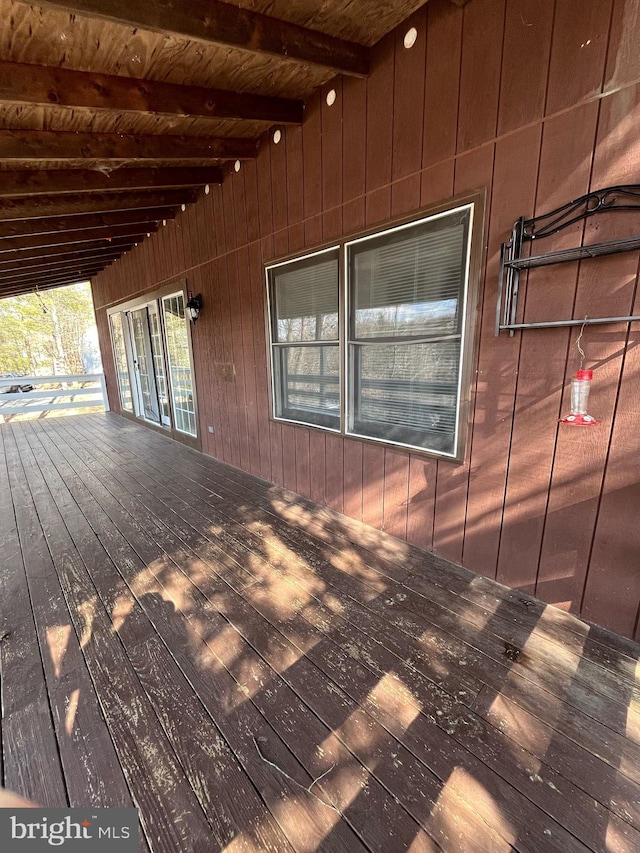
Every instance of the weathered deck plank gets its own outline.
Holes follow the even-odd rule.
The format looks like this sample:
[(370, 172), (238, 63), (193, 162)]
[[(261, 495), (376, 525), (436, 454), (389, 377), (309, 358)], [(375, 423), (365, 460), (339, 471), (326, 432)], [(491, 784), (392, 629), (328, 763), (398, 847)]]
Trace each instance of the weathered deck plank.
[[(555, 771), (549, 756), (537, 756), (512, 744), (508, 757), (500, 757), (500, 733), (471, 712), (466, 712), (456, 703), (428, 693), (430, 685), (408, 667), (400, 657), (394, 658), (378, 643), (364, 643), (365, 636), (343, 619), (330, 612), (319, 603), (312, 607), (304, 591), (313, 594), (313, 585), (301, 586), (296, 593), (293, 588), (300, 580), (300, 572), (294, 569), (295, 583), (270, 565), (270, 574), (281, 579), (262, 588), (257, 584), (244, 590), (241, 595), (282, 633), (288, 636), (322, 669), (348, 692), (353, 689), (340, 674), (344, 668), (345, 656), (331, 667), (332, 653), (326, 643), (316, 644), (318, 633), (327, 632), (329, 641), (338, 645), (374, 672), (377, 679), (394, 672), (402, 674), (401, 688), (411, 687), (405, 698), (418, 711), (422, 711), (474, 754), (534, 801), (540, 802), (548, 813), (567, 823), (577, 836), (588, 842), (593, 839), (593, 824), (607, 822), (607, 810), (579, 788), (585, 767), (595, 769), (590, 755), (567, 742), (559, 747), (567, 770), (566, 751), (576, 763), (577, 772), (573, 776), (575, 784)], [(619, 799), (613, 808), (617, 814), (627, 816), (638, 827), (638, 811), (636, 799), (640, 789), (627, 779), (618, 783)], [(158, 502), (158, 495), (170, 495), (158, 482), (146, 478), (149, 489), (144, 504), (154, 503), (156, 515), (170, 525), (175, 514)], [(132, 465), (138, 480), (119, 470), (117, 456), (112, 463), (112, 473), (124, 488), (128, 486), (135, 493), (138, 482), (143, 483), (144, 474), (139, 466)], [(607, 781), (589, 772), (585, 779), (595, 778), (596, 800), (607, 802)], [(617, 832), (633, 845), (638, 839), (622, 820), (614, 820)], [(556, 794), (560, 791), (572, 799), (572, 811), (566, 815), (563, 799)], [(199, 504), (194, 502), (184, 517), (184, 523), (193, 518)], [(362, 627), (363, 610), (352, 618)], [(425, 740), (434, 744), (434, 735), (427, 730)], [(304, 602), (304, 622), (300, 621), (300, 601)], [(91, 459), (89, 464), (96, 464), (105, 455), (98, 453), (98, 460)], [(284, 610), (291, 614), (287, 620), (279, 616)], [(539, 758), (545, 758), (544, 771), (540, 768)], [(253, 553), (253, 571), (259, 554)], [(250, 640), (254, 646), (259, 645), (259, 638)], [(405, 759), (404, 774), (410, 772)], [(297, 620), (291, 629), (290, 622), (295, 616)], [(278, 609), (273, 607), (274, 599), (278, 600)], [(266, 583), (267, 577), (255, 578)], [(287, 566), (291, 576), (291, 560)], [(545, 772), (544, 781), (538, 771)]]
[[(293, 494), (210, 459), (116, 416), (97, 415), (5, 425), (0, 430), (0, 536), (3, 567), (1, 613), (21, 614), (21, 653), (32, 677), (23, 683), (0, 640), (3, 708), (4, 779), (14, 787), (44, 803), (139, 804), (151, 851), (384, 851), (621, 851), (640, 849), (640, 750), (638, 646), (434, 557)], [(69, 700), (77, 689), (80, 697), (69, 733)], [(55, 629), (67, 639), (63, 656), (56, 657)], [(182, 831), (176, 812), (188, 814), (189, 833)], [(29, 770), (28, 758), (36, 745), (42, 755)], [(504, 655), (507, 642), (518, 651), (515, 661)]]

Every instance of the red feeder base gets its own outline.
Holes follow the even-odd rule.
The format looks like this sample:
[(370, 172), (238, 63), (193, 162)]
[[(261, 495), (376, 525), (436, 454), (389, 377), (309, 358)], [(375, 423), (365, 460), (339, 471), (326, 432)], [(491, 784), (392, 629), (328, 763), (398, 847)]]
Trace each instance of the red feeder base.
[(558, 422), (564, 424), (578, 426), (590, 426), (599, 424), (601, 422), (587, 414), (574, 414), (572, 413), (558, 420)]

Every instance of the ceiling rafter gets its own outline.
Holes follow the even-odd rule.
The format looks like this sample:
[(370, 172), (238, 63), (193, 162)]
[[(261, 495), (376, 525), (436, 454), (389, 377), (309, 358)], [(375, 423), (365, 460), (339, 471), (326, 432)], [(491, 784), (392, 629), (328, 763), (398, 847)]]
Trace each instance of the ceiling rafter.
[(70, 246), (80, 247), (93, 243), (105, 244), (122, 240), (136, 242), (156, 231), (158, 226), (155, 222), (135, 223), (113, 226), (34, 234), (18, 237), (0, 237), (0, 261), (9, 257), (22, 256), (26, 254), (50, 251), (61, 251)]
[(133, 238), (129, 237), (110, 241), (102, 240), (85, 243), (44, 247), (40, 248), (0, 253), (0, 271), (5, 270), (18, 265), (22, 268), (33, 266), (40, 262), (56, 262), (75, 257), (80, 258), (99, 254), (101, 252), (117, 251), (121, 253), (128, 250), (143, 239), (146, 234), (140, 234)]
[(52, 269), (61, 270), (87, 262), (119, 258), (135, 243), (128, 246), (117, 246), (109, 248), (103, 247), (94, 251), (69, 253), (68, 255), (30, 259), (28, 263), (23, 260), (6, 263), (0, 263), (0, 278), (5, 275), (27, 273)]
[(146, 160), (187, 161), (192, 160), (251, 159), (257, 156), (257, 143), (254, 139), (226, 137), (204, 137), (118, 134), (114, 133), (90, 133), (62, 131), (11, 130), (0, 130), (0, 161), (69, 160)]
[(149, 189), (167, 189), (185, 187), (194, 187), (222, 183), (223, 173), (219, 167), (176, 167), (161, 168), (120, 168), (105, 172), (95, 169), (81, 169), (0, 171), (0, 197), (7, 198), (26, 196), (69, 194), (99, 191), (108, 192)]
[(31, 104), (97, 111), (127, 112), (156, 115), (261, 121), (282, 124), (298, 124), (302, 122), (304, 106), (302, 101), (201, 87), (180, 85), (149, 80), (6, 61), (0, 61), (0, 103)]
[[(105, 229), (108, 235), (113, 234), (115, 226), (143, 226), (174, 218), (175, 208), (163, 207), (138, 210), (130, 210), (114, 213), (77, 214), (72, 216), (52, 216), (34, 219), (0, 221), (0, 251), (8, 244), (2, 239), (30, 235), (32, 238), (65, 232), (79, 232), (85, 230)], [(68, 239), (66, 234), (63, 239)]]
[(50, 273), (46, 275), (35, 275), (17, 279), (0, 279), (0, 292), (4, 291), (8, 286), (12, 286), (16, 287), (21, 286), (23, 291), (31, 289), (37, 289), (47, 284), (61, 285), (70, 281), (85, 281), (106, 267), (109, 263), (103, 263), (94, 265), (84, 266), (80, 265), (67, 273), (63, 272), (55, 274)]
[(176, 208), (183, 204), (193, 203), (197, 197), (197, 189), (181, 189), (179, 190), (149, 190), (126, 193), (82, 194), (78, 195), (45, 197), (41, 196), (4, 199), (0, 209), (0, 221), (28, 220), (63, 215), (68, 217), (90, 213), (113, 213), (142, 209), (167, 207)]
[(127, 0), (126, 4), (119, 0), (40, 0), (40, 5), (46, 6), (166, 35), (196, 40), (323, 67), (342, 74), (363, 77), (370, 72), (370, 51), (366, 47), (258, 13), (216, 0), (163, 0), (157, 3), (146, 0)]

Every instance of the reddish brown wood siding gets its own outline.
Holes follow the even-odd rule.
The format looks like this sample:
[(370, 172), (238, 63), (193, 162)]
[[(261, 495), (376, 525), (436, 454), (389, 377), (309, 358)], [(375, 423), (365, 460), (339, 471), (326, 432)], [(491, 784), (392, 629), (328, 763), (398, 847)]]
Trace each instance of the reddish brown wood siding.
[[(203, 451), (449, 558), (629, 636), (638, 636), (640, 572), (638, 383), (640, 370), (636, 330), (623, 324), (586, 329), (587, 365), (596, 368), (591, 407), (603, 423), (592, 431), (557, 427), (556, 418), (567, 408), (568, 382), (578, 365), (574, 330), (537, 330), (495, 339), (493, 330), (500, 245), (518, 216), (542, 213), (594, 187), (640, 181), (640, 154), (636, 131), (640, 96), (640, 64), (634, 47), (639, 0), (558, 3), (475, 0), (462, 9), (445, 0), (433, 0), (378, 46), (369, 80), (335, 80), (309, 102), (303, 127), (283, 129), (280, 145), (265, 137), (256, 162), (245, 163), (237, 174), (229, 167), (224, 183), (98, 277), (93, 286), (113, 408), (117, 405), (105, 314), (106, 307), (169, 282), (187, 280), (190, 290), (203, 293), (204, 308), (193, 337)], [(461, 465), (270, 421), (264, 319), (264, 263), (475, 188), (487, 189), (487, 246), (479, 312), (476, 383), (472, 397), (472, 423), (465, 462)], [(528, 320), (568, 316), (638, 313), (637, 252), (614, 257), (534, 271), (523, 294)], [(574, 227), (548, 242), (549, 249), (638, 232), (640, 217), (626, 215)], [(418, 42), (410, 52), (403, 47), (403, 34), (410, 24), (418, 28)], [(336, 105), (326, 106), (328, 89), (336, 89)]]

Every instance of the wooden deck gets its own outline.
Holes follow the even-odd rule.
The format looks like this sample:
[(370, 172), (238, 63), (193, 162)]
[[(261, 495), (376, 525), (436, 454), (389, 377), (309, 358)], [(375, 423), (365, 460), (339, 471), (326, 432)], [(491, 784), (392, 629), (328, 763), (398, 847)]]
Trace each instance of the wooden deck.
[(46, 805), (140, 806), (144, 837), (140, 848), (155, 853), (238, 851), (479, 851), (640, 851), (640, 706), (638, 646), (238, 471), (114, 415), (91, 415), (0, 426), (0, 558), (0, 665), (2, 696), (2, 764), (4, 784)]

